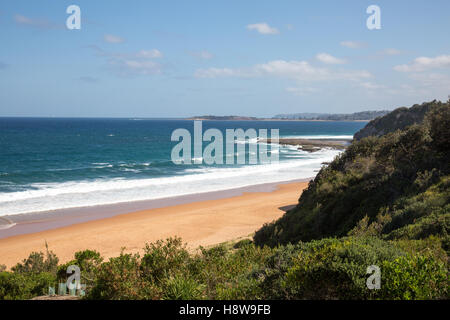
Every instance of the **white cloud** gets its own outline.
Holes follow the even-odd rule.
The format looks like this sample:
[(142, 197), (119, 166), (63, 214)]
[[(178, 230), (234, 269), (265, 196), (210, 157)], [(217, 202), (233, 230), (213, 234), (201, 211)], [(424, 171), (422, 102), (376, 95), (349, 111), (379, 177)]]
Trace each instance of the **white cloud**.
[[(204, 69), (200, 69), (196, 70), (194, 76), (198, 78), (215, 78), (222, 77), (235, 76), (240, 77), (244, 76), (244, 73), (240, 70), (236, 69), (224, 68), (216, 68), (212, 68)], [(248, 76), (252, 76), (249, 73)]]
[(324, 63), (329, 64), (342, 64), (346, 63), (346, 61), (342, 59), (337, 58), (329, 54), (325, 53), (320, 53), (316, 55), (316, 59)]
[(155, 62), (146, 60), (142, 61), (143, 60), (123, 60), (119, 62), (119, 66), (124, 68), (123, 71), (123, 75), (146, 75), (161, 74), (161, 65)]
[(373, 77), (370, 73), (364, 70), (351, 71), (343, 70), (332, 70), (325, 68), (320, 68), (313, 66), (308, 61), (296, 61), (274, 60), (263, 64), (259, 64), (248, 68), (238, 68), (234, 69), (228, 68), (216, 68), (200, 69), (195, 72), (195, 76), (199, 78), (237, 77), (277, 77), (309, 82), (314, 81), (327, 81), (340, 79), (343, 80), (358, 80)]
[(409, 64), (398, 65), (394, 67), (394, 70), (401, 72), (419, 72), (431, 69), (436, 69), (441, 68), (450, 67), (450, 55), (441, 55), (433, 58), (425, 57), (419, 57)]
[(278, 29), (271, 27), (266, 23), (258, 23), (254, 24), (251, 24), (247, 25), (247, 29), (250, 30), (255, 30), (261, 34), (277, 34), (279, 33)]
[(150, 58), (148, 59), (155, 58), (159, 58), (163, 57), (163, 55), (159, 50), (155, 49), (150, 49), (152, 50), (143, 50), (139, 51), (136, 55), (136, 57), (141, 58)]
[(46, 29), (54, 29), (62, 27), (61, 25), (57, 25), (52, 23), (47, 20), (41, 19), (34, 19), (18, 14), (17, 14), (13, 17), (15, 22), (22, 25), (26, 25), (39, 28)]
[(276, 60), (263, 64), (259, 64), (254, 68), (257, 73), (268, 75), (298, 79), (309, 78), (313, 79), (324, 78), (329, 77), (329, 73), (327, 69), (314, 67), (306, 61), (294, 61)]
[(105, 35), (104, 36), (104, 41), (108, 43), (120, 43), (124, 42), (124, 38), (117, 36), (109, 34)]
[(409, 77), (412, 79), (418, 81), (424, 86), (428, 86), (445, 85), (449, 87), (450, 87), (450, 77), (447, 75), (435, 73), (414, 73)]
[(95, 45), (88, 46), (93, 49), (99, 57), (103, 57), (111, 69), (112, 72), (120, 76), (126, 76), (149, 75), (161, 74), (163, 69), (163, 65), (152, 60), (163, 57), (163, 53), (157, 49), (143, 50), (131, 53), (124, 53), (108, 52)]
[(14, 18), (15, 22), (22, 24), (29, 24), (29, 25), (33, 24), (33, 20), (29, 18), (22, 15), (15, 15)]
[(387, 88), (383, 85), (380, 85), (375, 83), (369, 82), (362, 82), (358, 84), (364, 88), (370, 90), (382, 89)]
[(340, 42), (340, 45), (345, 47), (353, 49), (357, 49), (365, 47), (366, 45), (365, 43), (354, 41), (344, 41)]

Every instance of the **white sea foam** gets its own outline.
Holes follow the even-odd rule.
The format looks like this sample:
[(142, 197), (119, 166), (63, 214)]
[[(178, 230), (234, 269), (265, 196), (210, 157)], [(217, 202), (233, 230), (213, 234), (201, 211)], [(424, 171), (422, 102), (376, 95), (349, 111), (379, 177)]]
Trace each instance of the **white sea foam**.
[(286, 160), (273, 164), (254, 165), (241, 167), (219, 167), (189, 168), (185, 170), (184, 175), (157, 178), (139, 179), (126, 179), (120, 178), (89, 181), (79, 181), (60, 183), (47, 183), (33, 184), (31, 190), (8, 193), (0, 193), (0, 216), (68, 208), (91, 206), (143, 200), (157, 199), (198, 193), (224, 190), (260, 184), (306, 178), (314, 176), (320, 168), (323, 162), (331, 161), (340, 151), (323, 149), (312, 154), (308, 154), (297, 151), (297, 156), (304, 158)]
[(349, 140), (353, 139), (353, 135), (284, 135), (286, 136), (282, 136), (279, 138), (290, 139), (338, 139)]

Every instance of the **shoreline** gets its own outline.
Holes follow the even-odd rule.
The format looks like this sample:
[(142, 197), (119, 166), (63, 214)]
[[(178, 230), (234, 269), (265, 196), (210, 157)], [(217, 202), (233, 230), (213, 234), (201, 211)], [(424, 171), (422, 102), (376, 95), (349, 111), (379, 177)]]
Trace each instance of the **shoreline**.
[(26, 258), (33, 251), (45, 251), (45, 245), (47, 241), (50, 250), (55, 252), (62, 262), (69, 261), (77, 250), (94, 249), (98, 251), (106, 258), (119, 255), (122, 247), (126, 247), (127, 252), (140, 252), (146, 243), (179, 235), (191, 250), (201, 245), (208, 246), (248, 236), (267, 223), (281, 217), (285, 211), (298, 203), (298, 198), (311, 179), (297, 180), (265, 184), (214, 192), (156, 200), (144, 201), (123, 205), (87, 207), (82, 210), (65, 209), (65, 213), (55, 214), (50, 218), (37, 217), (33, 220), (18, 221), (12, 229), (0, 230), (0, 263), (9, 267)]
[(133, 212), (141, 211), (210, 200), (215, 200), (239, 196), (246, 192), (270, 192), (276, 190), (279, 185), (300, 182), (308, 182), (315, 177), (305, 178), (252, 185), (228, 189), (195, 193), (184, 195), (154, 199), (123, 202), (90, 206), (85, 206), (33, 212), (11, 215), (0, 216), (0, 218), (14, 223), (13, 227), (0, 229), (0, 239), (6, 238), (19, 235), (39, 232), (69, 226), (74, 224), (103, 219)]
[(269, 118), (253, 119), (218, 119), (198, 118), (175, 118), (170, 120), (177, 120), (198, 121), (291, 121), (312, 122), (369, 122), (373, 120), (374, 119), (368, 120), (337, 120), (315, 119), (273, 119)]

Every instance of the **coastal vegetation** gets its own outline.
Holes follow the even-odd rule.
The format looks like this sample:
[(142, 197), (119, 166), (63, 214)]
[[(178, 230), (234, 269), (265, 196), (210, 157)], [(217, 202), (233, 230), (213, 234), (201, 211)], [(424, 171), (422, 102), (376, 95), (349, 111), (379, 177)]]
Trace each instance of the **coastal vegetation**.
[(279, 119), (302, 120), (316, 120), (339, 121), (348, 121), (371, 120), (385, 115), (390, 112), (385, 110), (381, 111), (365, 111), (348, 114), (337, 114), (315, 113), (305, 113), (283, 114), (274, 115), (273, 119)]
[(195, 116), (186, 119), (188, 120), (209, 120), (222, 121), (226, 120), (239, 121), (274, 120), (310, 120), (333, 121), (365, 121), (372, 120), (379, 117), (386, 115), (389, 111), (384, 110), (382, 111), (365, 111), (348, 114), (339, 114), (317, 113), (304, 113), (282, 114), (278, 114), (270, 118), (263, 118), (244, 116), (231, 115), (227, 116), (219, 116), (209, 115)]
[[(300, 197), (298, 205), (278, 220), (264, 226), (252, 238), (205, 248), (201, 247), (195, 252), (188, 251), (180, 238), (171, 238), (146, 244), (141, 254), (131, 254), (124, 251), (118, 256), (105, 260), (94, 249), (77, 252), (72, 261), (60, 264), (57, 257), (48, 249), (46, 253), (33, 253), (8, 271), (0, 266), (0, 299), (27, 299), (47, 294), (49, 286), (53, 287), (67, 279), (67, 266), (78, 265), (81, 271), (81, 281), (86, 287), (84, 299), (449, 299), (450, 199), (449, 147), (450, 143), (450, 103), (433, 102), (394, 112), (370, 122), (367, 126), (378, 130), (354, 140), (342, 154), (321, 170)], [(369, 266), (378, 266), (381, 276), (380, 289), (368, 289)]]
[(422, 105), (416, 104), (409, 108), (401, 107), (396, 109), (385, 116), (376, 119), (372, 121), (354, 135), (355, 140), (359, 140), (365, 137), (372, 136), (380, 136), (397, 130), (406, 128), (406, 127), (423, 121), (427, 112), (431, 109), (437, 107), (442, 106), (443, 103), (435, 100), (434, 101), (421, 104)]

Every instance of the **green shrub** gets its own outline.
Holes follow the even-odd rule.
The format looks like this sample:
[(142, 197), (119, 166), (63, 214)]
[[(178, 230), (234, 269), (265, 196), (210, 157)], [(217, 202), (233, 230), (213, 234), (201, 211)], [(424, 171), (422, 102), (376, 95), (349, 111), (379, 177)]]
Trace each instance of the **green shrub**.
[(366, 282), (368, 276), (366, 272), (368, 267), (372, 265), (380, 266), (383, 261), (404, 255), (401, 250), (386, 242), (375, 238), (345, 238), (340, 240), (332, 239), (326, 239), (303, 244), (293, 262), (292, 266), (288, 269), (284, 283), (285, 289), (299, 299), (364, 299), (373, 298), (374, 292), (367, 289)]
[(266, 299), (292, 299), (294, 295), (289, 288), (284, 287), (285, 276), (288, 270), (293, 265), (293, 259), (297, 256), (302, 244), (302, 243), (295, 245), (289, 244), (285, 246), (280, 246), (272, 250), (272, 254), (266, 257), (264, 262), (259, 269), (254, 272), (253, 277), (259, 280), (259, 286), (263, 294), (261, 298)]
[(437, 261), (431, 257), (417, 255), (413, 256), (407, 256), (399, 257), (392, 261), (383, 261), (381, 266), (382, 274), (382, 284), (378, 297), (385, 299), (400, 299), (404, 300), (419, 299), (449, 299), (448, 290), (450, 284), (448, 270), (443, 263)]
[(11, 268), (12, 271), (18, 273), (41, 273), (43, 272), (56, 273), (59, 260), (53, 252), (49, 251), (47, 247), (45, 259), (44, 258), (44, 253), (40, 252), (32, 252), (27, 259), (24, 259), (22, 263), (17, 264)]
[(144, 251), (145, 252), (141, 263), (141, 270), (145, 277), (151, 282), (156, 283), (164, 280), (164, 279), (185, 271), (184, 269), (190, 259), (190, 255), (183, 244), (181, 238), (169, 238), (165, 241), (160, 240), (154, 243), (146, 244)]
[(202, 299), (203, 293), (204, 285), (200, 284), (195, 280), (191, 278), (187, 278), (181, 275), (177, 275), (166, 279), (164, 283), (163, 296), (162, 298), (168, 300), (195, 300)]
[(160, 298), (160, 293), (158, 289), (150, 283), (146, 282), (142, 276), (140, 269), (140, 264), (139, 255), (124, 254), (123, 251), (119, 257), (112, 258), (107, 262), (103, 263), (98, 270), (94, 286), (86, 295), (86, 299), (108, 299), (112, 300), (156, 299)]
[(0, 300), (18, 300), (29, 299), (33, 297), (48, 294), (49, 286), (54, 287), (56, 283), (56, 279), (55, 275), (46, 272), (36, 273), (23, 273), (1, 272), (0, 275)]
[(244, 239), (239, 241), (234, 244), (233, 248), (238, 249), (248, 245), (251, 245), (253, 243), (252, 240), (248, 239)]
[[(208, 249), (201, 248), (201, 254), (197, 255), (194, 259), (198, 272), (195, 276), (200, 282), (206, 284), (206, 296), (210, 299), (215, 299), (231, 297), (236, 297), (244, 292), (251, 294), (255, 294), (249, 289), (249, 285), (253, 286), (253, 272), (262, 266), (267, 256), (271, 254), (271, 249), (267, 248), (260, 248), (253, 245), (246, 245), (238, 249), (232, 250), (228, 250), (224, 245), (221, 245)], [(251, 298), (257, 298), (251, 295), (250, 295)]]
[(62, 265), (58, 266), (57, 273), (57, 277), (59, 282), (66, 282), (68, 276), (67, 271), (68, 267), (72, 265), (77, 265), (80, 269), (80, 278), (82, 284), (86, 286), (86, 290), (90, 290), (90, 288), (94, 285), (98, 271), (103, 260), (102, 256), (97, 251), (93, 250), (85, 250), (74, 253), (74, 259)]
[(245, 275), (236, 279), (236, 281), (223, 283), (218, 284), (216, 291), (217, 295), (216, 298), (220, 300), (253, 300), (260, 299), (264, 296), (264, 292), (262, 290), (259, 279), (250, 277)]

